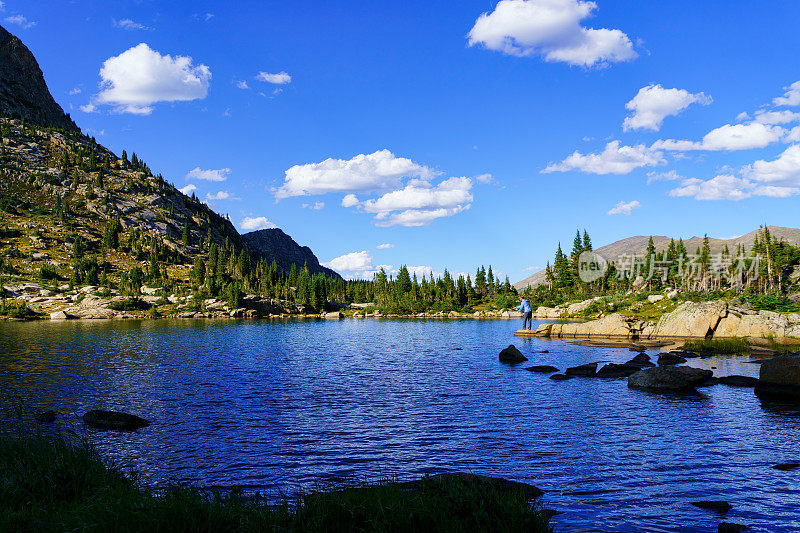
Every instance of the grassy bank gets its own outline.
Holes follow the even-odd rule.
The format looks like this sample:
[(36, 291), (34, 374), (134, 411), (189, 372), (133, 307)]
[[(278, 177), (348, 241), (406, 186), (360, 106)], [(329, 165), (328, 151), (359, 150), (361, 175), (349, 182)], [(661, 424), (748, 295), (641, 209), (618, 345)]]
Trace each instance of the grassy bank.
[(683, 347), (688, 350), (698, 352), (713, 352), (719, 354), (747, 354), (750, 350), (750, 343), (747, 338), (732, 337), (728, 338), (705, 339), (699, 340), (690, 340), (685, 342)]
[(440, 480), (426, 478), (411, 488), (407, 485), (388, 482), (354, 485), (269, 502), (234, 491), (215, 491), (183, 485), (156, 491), (104, 461), (88, 443), (69, 443), (61, 436), (37, 434), (0, 437), (0, 531), (142, 531), (153, 532), (196, 531), (388, 532), (415, 531), (514, 531), (551, 532), (545, 512), (529, 502), (521, 492), (500, 490), (491, 485), (456, 478)]

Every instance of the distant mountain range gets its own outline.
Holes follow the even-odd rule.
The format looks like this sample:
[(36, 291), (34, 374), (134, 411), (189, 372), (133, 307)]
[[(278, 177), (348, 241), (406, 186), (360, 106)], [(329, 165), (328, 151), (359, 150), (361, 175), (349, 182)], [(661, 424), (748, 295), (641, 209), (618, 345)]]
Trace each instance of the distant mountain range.
[[(618, 256), (635, 254), (640, 255), (645, 255), (650, 236), (639, 236), (626, 238), (595, 249), (598, 254), (609, 261), (615, 260)], [(748, 251), (752, 246), (759, 231), (758, 229), (744, 235), (728, 239), (709, 238), (709, 243), (712, 255), (720, 252), (727, 245), (732, 254), (741, 243)], [(775, 226), (767, 226), (773, 237), (800, 246), (800, 229)], [(541, 270), (513, 285), (516, 289), (521, 290), (528, 286), (535, 286), (545, 282), (545, 271)], [(704, 237), (693, 237), (683, 242), (689, 254), (694, 253), (698, 247), (702, 246)], [(657, 251), (661, 251), (667, 248), (672, 238), (662, 235), (656, 236), (652, 236)], [(676, 243), (679, 238), (675, 238)]]

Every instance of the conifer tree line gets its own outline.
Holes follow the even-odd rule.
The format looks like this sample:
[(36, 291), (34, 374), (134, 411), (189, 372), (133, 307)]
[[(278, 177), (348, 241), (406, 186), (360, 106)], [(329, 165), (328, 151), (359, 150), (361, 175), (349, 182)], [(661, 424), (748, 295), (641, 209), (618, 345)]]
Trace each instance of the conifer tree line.
[(795, 266), (800, 265), (800, 248), (772, 236), (767, 226), (761, 226), (750, 249), (740, 244), (733, 250), (726, 244), (719, 253), (712, 253), (709, 238), (705, 235), (701, 245), (691, 252), (682, 240), (671, 239), (666, 247), (657, 248), (651, 235), (645, 253), (631, 254), (617, 258), (607, 257), (608, 267), (601, 278), (588, 282), (582, 280), (579, 271), (581, 253), (593, 250), (591, 239), (586, 231), (577, 231), (570, 254), (565, 254), (559, 242), (552, 265), (549, 261), (545, 270), (545, 282), (539, 286), (526, 288), (524, 294), (537, 302), (559, 303), (581, 297), (602, 296), (619, 291), (660, 291), (668, 288), (686, 292), (698, 292), (703, 293), (722, 292), (757, 294), (785, 294), (790, 288), (790, 276)]

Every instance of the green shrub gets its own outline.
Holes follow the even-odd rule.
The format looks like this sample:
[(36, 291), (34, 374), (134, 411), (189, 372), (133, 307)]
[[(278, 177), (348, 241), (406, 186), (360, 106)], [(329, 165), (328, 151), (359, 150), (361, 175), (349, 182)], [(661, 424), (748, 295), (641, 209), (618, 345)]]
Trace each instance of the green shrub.
[(116, 311), (144, 311), (151, 308), (152, 305), (138, 298), (129, 298), (127, 299), (118, 301), (114, 301), (109, 304), (109, 308)]

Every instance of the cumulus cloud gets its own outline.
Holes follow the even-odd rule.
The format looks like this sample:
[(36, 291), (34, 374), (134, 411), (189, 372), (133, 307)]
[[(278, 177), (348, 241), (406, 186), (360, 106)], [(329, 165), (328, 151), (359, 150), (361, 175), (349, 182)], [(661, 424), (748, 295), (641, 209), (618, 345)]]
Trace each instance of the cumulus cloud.
[(606, 213), (609, 215), (624, 215), (628, 216), (632, 214), (633, 210), (641, 207), (641, 203), (637, 200), (627, 202), (621, 201), (616, 204), (614, 208), (613, 208)]
[(704, 150), (709, 151), (729, 151), (762, 148), (772, 143), (780, 141), (786, 132), (782, 127), (756, 122), (732, 124), (726, 124), (707, 133), (701, 142), (669, 139), (657, 141), (650, 147), (655, 150), (680, 151)]
[(217, 192), (213, 194), (209, 193), (206, 194), (205, 199), (207, 201), (232, 200), (240, 200), (240, 198), (232, 196), (230, 192), (222, 190)]
[(796, 81), (788, 87), (785, 87), (785, 92), (783, 96), (774, 98), (772, 103), (777, 106), (800, 106), (800, 81)]
[(197, 188), (194, 184), (189, 184), (184, 187), (177, 190), (181, 191), (180, 192), (187, 196), (194, 191), (198, 189)]
[(580, 22), (593, 14), (597, 7), (596, 2), (576, 0), (501, 0), (491, 13), (483, 13), (476, 21), (468, 36), (469, 46), (482, 45), (488, 49), (515, 56), (539, 56), (550, 62), (561, 62), (586, 67), (590, 67), (631, 60), (638, 57), (627, 34), (617, 29), (595, 29), (583, 27)]
[(787, 148), (778, 158), (772, 161), (759, 160), (745, 167), (742, 172), (744, 176), (757, 182), (764, 183), (775, 186), (779, 186), (796, 187), (800, 186), (800, 145), (792, 145)]
[(343, 197), (341, 204), (344, 207), (351, 207), (355, 206), (359, 204), (359, 200), (357, 196), (353, 194), (348, 194)]
[(5, 18), (5, 22), (16, 25), (24, 29), (29, 29), (35, 26), (38, 23), (34, 21), (29, 21), (24, 15), (19, 14), (11, 16)]
[(437, 218), (453, 216), (470, 208), (473, 197), (471, 193), (472, 181), (465, 177), (455, 177), (444, 180), (435, 186), (418, 180), (409, 184), (402, 189), (389, 192), (375, 199), (370, 199), (359, 203), (358, 207), (366, 212), (375, 214), (374, 220), (376, 225), (384, 227), (398, 225), (411, 227), (428, 225)]
[(226, 180), (228, 175), (231, 171), (231, 168), (213, 169), (201, 169), (200, 167), (196, 167), (188, 172), (184, 178), (188, 180), (192, 179), (216, 182), (221, 182)]
[(752, 184), (748, 181), (729, 174), (717, 176), (709, 180), (703, 180), (695, 178), (691, 178), (684, 181), (681, 187), (671, 190), (669, 194), (674, 197), (693, 197), (698, 200), (732, 200), (736, 201), (748, 198), (752, 195)]
[(484, 184), (497, 184), (497, 182), (491, 173), (485, 173), (477, 176), (475, 176), (475, 180), (479, 183)]
[(385, 249), (391, 249), (395, 247), (395, 245), (390, 243), (384, 243), (379, 245), (375, 248), (378, 249), (382, 250)]
[(160, 102), (190, 101), (207, 97), (212, 72), (206, 65), (200, 64), (195, 66), (192, 57), (164, 55), (152, 49), (144, 42), (116, 56), (107, 59), (100, 70), (101, 90), (95, 98), (96, 103), (113, 105), (115, 112), (147, 115), (153, 112), (153, 104)]
[(147, 26), (129, 19), (125, 19), (117, 20), (112, 19), (112, 22), (115, 27), (126, 30), (147, 30), (152, 29)]
[[(282, 186), (273, 191), (277, 199), (297, 196), (323, 194), (331, 192), (368, 192), (398, 187), (403, 177), (415, 177), (427, 179), (436, 174), (428, 168), (415, 163), (409, 159), (395, 156), (391, 151), (383, 149), (370, 154), (360, 154), (348, 160), (330, 158), (318, 163), (296, 165), (285, 171), (285, 179)], [(344, 200), (352, 201), (347, 195)]]
[(792, 112), (787, 110), (779, 111), (767, 111), (761, 110), (756, 112), (755, 121), (759, 123), (772, 125), (781, 124), (785, 124), (800, 121), (800, 113)]
[(388, 273), (392, 272), (392, 265), (373, 265), (373, 259), (371, 255), (368, 251), (364, 250), (343, 255), (321, 264), (339, 273), (347, 279), (371, 279), (382, 269)]
[(691, 93), (683, 89), (664, 89), (660, 84), (656, 85), (651, 84), (640, 89), (635, 97), (626, 104), (626, 108), (634, 113), (625, 118), (623, 125), (623, 131), (639, 129), (645, 129), (655, 131), (659, 131), (666, 116), (675, 116), (695, 102), (706, 106), (712, 102), (712, 98), (702, 93)]
[(95, 113), (99, 111), (97, 107), (93, 104), (89, 103), (88, 104), (82, 105), (79, 108), (82, 112), (87, 113)]
[(586, 173), (597, 174), (627, 174), (637, 168), (648, 166), (655, 166), (666, 162), (661, 152), (643, 145), (629, 146), (620, 146), (619, 141), (612, 141), (607, 144), (603, 152), (599, 153), (581, 154), (578, 150), (559, 163), (551, 163), (541, 173), (564, 172), (572, 170), (578, 170)]
[(287, 84), (291, 82), (292, 78), (289, 74), (284, 71), (277, 73), (270, 73), (261, 71), (256, 75), (256, 79), (260, 81), (269, 83), (273, 84), (282, 85)]
[(253, 231), (265, 229), (273, 229), (279, 227), (273, 223), (263, 216), (258, 217), (245, 217), (242, 221), (240, 225), (241, 229), (247, 231)]
[(657, 181), (667, 181), (680, 180), (687, 179), (682, 176), (678, 174), (674, 169), (669, 171), (660, 173), (653, 171), (647, 173), (648, 178), (647, 185)]
[(301, 207), (306, 209), (315, 210), (320, 210), (324, 208), (324, 202), (318, 201), (312, 204), (306, 203), (302, 203)]

